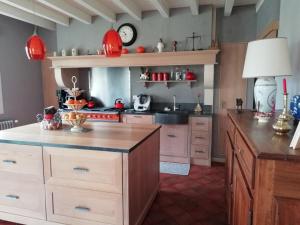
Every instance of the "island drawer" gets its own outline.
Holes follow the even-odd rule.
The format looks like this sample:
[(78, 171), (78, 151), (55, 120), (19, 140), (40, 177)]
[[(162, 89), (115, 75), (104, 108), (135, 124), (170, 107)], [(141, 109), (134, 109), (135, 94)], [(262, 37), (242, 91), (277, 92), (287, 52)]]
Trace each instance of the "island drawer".
[(123, 224), (123, 212), (122, 195), (118, 194), (94, 191), (71, 188), (67, 188), (63, 187), (48, 185), (46, 189), (47, 215), (49, 221), (62, 223), (65, 224), (71, 224), (78, 225), (82, 224), (86, 225), (111, 224), (117, 224), (115, 225)]
[(197, 144), (204, 145), (208, 146), (210, 142), (210, 140), (209, 133), (206, 131), (192, 131), (191, 140), (192, 144)]
[(46, 219), (45, 198), (45, 189), (44, 184), (40, 183), (32, 182), (22, 182), (9, 179), (1, 180), (0, 191), (0, 211), (34, 218), (42, 219)]
[(123, 115), (123, 122), (129, 124), (153, 124), (153, 116), (151, 115), (131, 115), (125, 114), (127, 115)]
[(208, 159), (209, 157), (209, 148), (208, 146), (198, 145), (192, 144), (191, 147), (191, 156), (194, 158), (204, 159)]
[(192, 131), (208, 131), (209, 129), (210, 124), (210, 120), (209, 118), (199, 117), (191, 117), (191, 123)]
[(94, 190), (122, 193), (122, 153), (112, 152), (93, 151), (80, 149), (71, 149), (48, 147), (44, 147), (44, 165), (46, 184), (50, 184)]
[(254, 175), (255, 165), (254, 167), (255, 162), (255, 158), (252, 153), (248, 146), (239, 132), (237, 131), (235, 134), (236, 150), (235, 152), (240, 163), (248, 183), (251, 188), (254, 188)]
[(38, 146), (21, 145), (0, 143), (0, 178), (5, 179), (5, 177), (15, 177), (17, 180), (19, 176), (20, 177), (25, 178), (31, 181), (44, 183), (43, 170), (43, 163), (42, 148)]

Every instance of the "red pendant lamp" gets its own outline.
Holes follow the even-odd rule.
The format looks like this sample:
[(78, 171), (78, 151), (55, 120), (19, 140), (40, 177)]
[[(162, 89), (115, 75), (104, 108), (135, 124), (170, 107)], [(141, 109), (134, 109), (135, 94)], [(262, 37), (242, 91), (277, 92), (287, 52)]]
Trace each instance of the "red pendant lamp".
[(122, 48), (122, 41), (120, 36), (118, 32), (113, 29), (109, 29), (105, 34), (102, 42), (104, 53), (106, 56), (107, 57), (119, 57), (121, 56)]
[(43, 40), (37, 35), (37, 29), (35, 26), (34, 32), (32, 36), (28, 38), (27, 43), (25, 48), (27, 56), (29, 60), (42, 60), (45, 58), (46, 52), (46, 47)]

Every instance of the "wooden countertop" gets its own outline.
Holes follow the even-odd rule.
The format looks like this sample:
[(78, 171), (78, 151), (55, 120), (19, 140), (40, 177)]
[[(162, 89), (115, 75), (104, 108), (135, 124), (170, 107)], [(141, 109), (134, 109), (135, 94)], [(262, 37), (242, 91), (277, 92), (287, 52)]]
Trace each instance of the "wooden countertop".
[(276, 135), (272, 127), (272, 125), (276, 119), (275, 117), (266, 123), (260, 123), (253, 117), (253, 113), (249, 110), (244, 112), (238, 115), (235, 110), (228, 110), (228, 114), (232, 120), (251, 149), (253, 153), (257, 158), (270, 159), (287, 160), (291, 160), (300, 161), (300, 149), (294, 150), (289, 147), (290, 144), (295, 131), (296, 127), (291, 131), (287, 135), (281, 136)]
[(158, 125), (148, 125), (113, 123), (104, 123), (98, 122), (96, 123), (88, 123), (84, 124), (84, 127), (91, 130), (86, 132), (78, 133), (73, 133), (65, 128), (62, 130), (49, 131), (45, 130), (41, 130), (38, 123), (27, 125), (6, 130), (0, 131), (0, 143), (9, 143), (31, 145), (46, 146), (72, 148), (78, 148), (90, 150), (111, 151), (128, 153), (134, 149), (144, 140), (160, 128)]

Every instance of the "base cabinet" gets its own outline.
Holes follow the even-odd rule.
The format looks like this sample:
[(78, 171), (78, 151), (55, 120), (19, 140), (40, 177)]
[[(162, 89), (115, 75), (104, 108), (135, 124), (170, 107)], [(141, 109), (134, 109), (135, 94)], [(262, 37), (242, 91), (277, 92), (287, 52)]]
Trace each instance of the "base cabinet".
[(252, 224), (251, 219), (252, 221), (252, 198), (249, 192), (248, 193), (247, 185), (243, 177), (242, 172), (237, 160), (235, 160), (234, 163), (233, 184), (233, 201), (232, 208), (233, 212), (232, 217), (232, 224), (235, 225), (250, 225)]
[[(257, 157), (252, 144), (250, 144), (251, 138), (248, 133), (253, 132), (248, 129), (260, 129), (255, 126), (249, 123), (249, 117), (246, 117), (244, 124), (240, 124), (243, 119), (243, 115), (237, 115), (232, 112), (228, 114), (227, 122), (226, 143), (225, 151), (226, 153), (226, 192), (228, 224), (233, 225), (300, 225), (300, 161), (287, 159), (283, 160), (272, 156)], [(260, 134), (259, 140), (265, 140)], [(242, 127), (248, 132), (243, 132)], [(246, 129), (247, 124), (251, 125)], [(273, 132), (267, 131), (264, 128), (264, 132)], [(253, 117), (252, 112), (250, 118)], [(271, 142), (267, 142), (269, 146)]]

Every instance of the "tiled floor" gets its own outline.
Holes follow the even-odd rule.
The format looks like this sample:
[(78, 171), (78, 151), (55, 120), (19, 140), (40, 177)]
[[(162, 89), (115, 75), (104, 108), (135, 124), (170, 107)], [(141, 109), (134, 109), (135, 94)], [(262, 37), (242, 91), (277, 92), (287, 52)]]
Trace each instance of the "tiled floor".
[[(189, 176), (182, 176), (165, 174), (161, 174), (161, 183), (160, 192), (143, 224), (144, 225), (225, 225), (225, 204), (224, 181), (224, 166), (216, 163), (212, 168), (197, 166), (192, 166)], [(15, 224), (4, 222), (0, 222), (0, 225), (13, 225)]]

